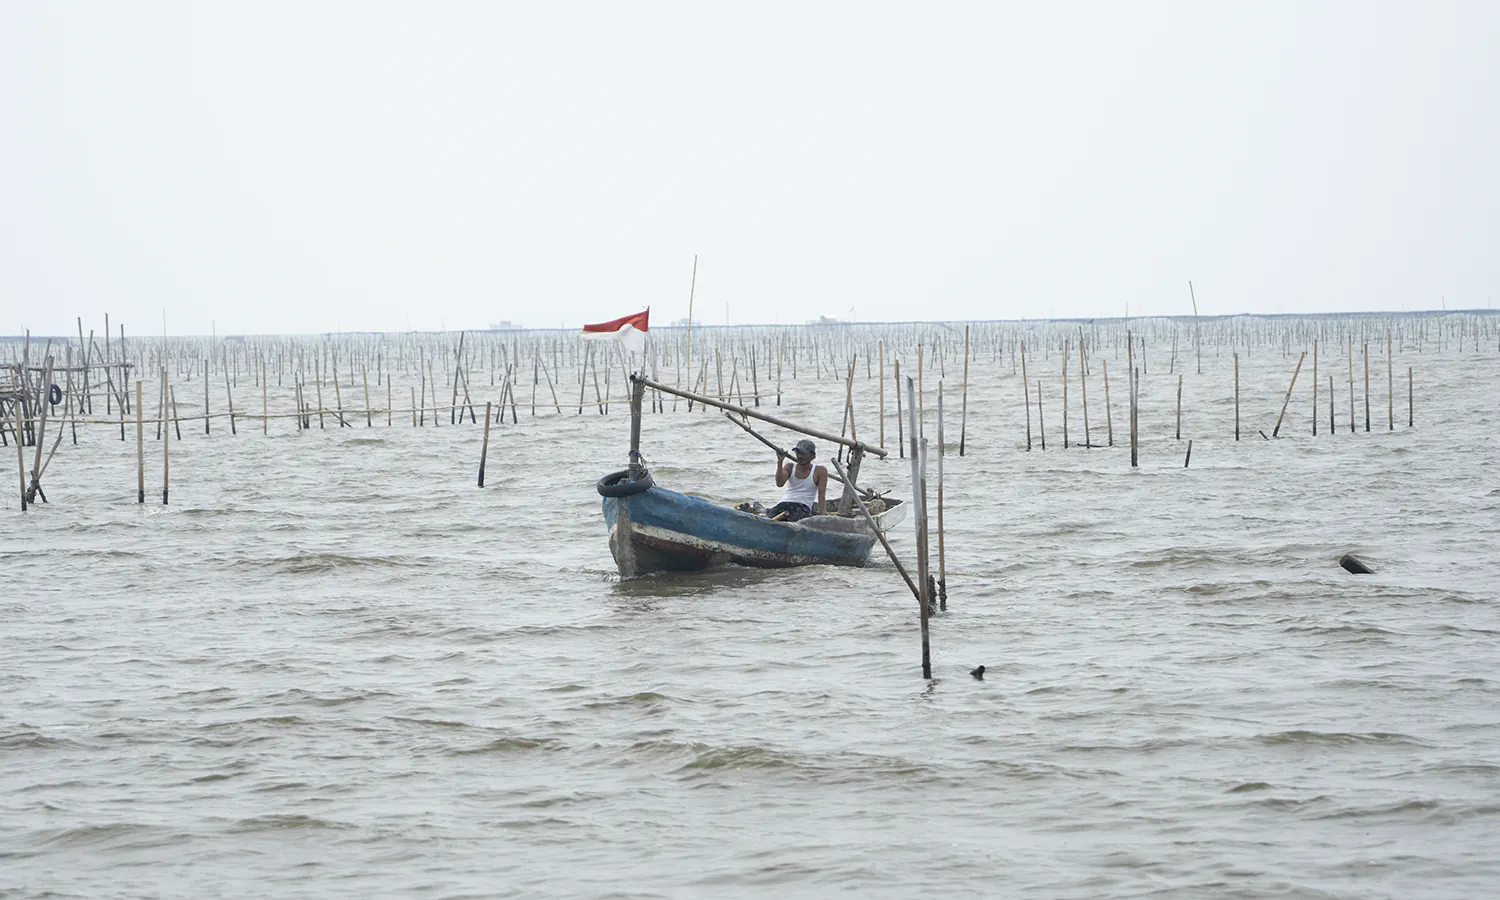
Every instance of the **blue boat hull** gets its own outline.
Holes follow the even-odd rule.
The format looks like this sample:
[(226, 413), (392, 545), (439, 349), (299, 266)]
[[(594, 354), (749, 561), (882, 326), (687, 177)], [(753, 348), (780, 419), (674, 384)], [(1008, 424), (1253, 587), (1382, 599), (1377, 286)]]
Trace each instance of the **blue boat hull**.
[(776, 522), (767, 518), (654, 486), (645, 491), (625, 497), (604, 497), (603, 506), (611, 550), (622, 578), (658, 571), (692, 571), (726, 563), (763, 567), (785, 567), (816, 564), (864, 566), (877, 537), (863, 520), (820, 515), (796, 523)]

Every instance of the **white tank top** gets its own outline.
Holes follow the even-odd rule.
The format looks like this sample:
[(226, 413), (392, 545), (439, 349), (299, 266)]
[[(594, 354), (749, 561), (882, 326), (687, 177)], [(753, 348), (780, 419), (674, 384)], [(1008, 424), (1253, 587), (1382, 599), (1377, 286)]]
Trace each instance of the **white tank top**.
[(803, 504), (811, 510), (816, 508), (817, 494), (817, 487), (814, 480), (815, 466), (811, 467), (807, 477), (799, 479), (796, 475), (796, 467), (794, 463), (780, 502), (793, 502)]

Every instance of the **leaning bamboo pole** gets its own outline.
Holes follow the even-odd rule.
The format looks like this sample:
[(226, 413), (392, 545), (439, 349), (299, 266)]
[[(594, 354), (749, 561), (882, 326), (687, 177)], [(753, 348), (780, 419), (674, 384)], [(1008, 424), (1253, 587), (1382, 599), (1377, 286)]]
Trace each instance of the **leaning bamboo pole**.
[(679, 396), (707, 406), (711, 406), (751, 418), (755, 418), (774, 425), (884, 458), (889, 454), (884, 448), (872, 446), (863, 442), (797, 423), (750, 408), (671, 387), (636, 374), (631, 381), (662, 392)]

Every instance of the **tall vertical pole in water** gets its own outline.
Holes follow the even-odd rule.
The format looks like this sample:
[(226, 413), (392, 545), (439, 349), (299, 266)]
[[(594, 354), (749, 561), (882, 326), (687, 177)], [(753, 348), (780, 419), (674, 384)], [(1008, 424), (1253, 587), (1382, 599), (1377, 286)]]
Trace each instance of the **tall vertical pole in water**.
[[(963, 379), (961, 393), (961, 426), (959, 454), (962, 458), (965, 454), (966, 432), (967, 391), (969, 361), (969, 336), (970, 326), (965, 325), (965, 351), (964, 356)], [(941, 493), (941, 477), (940, 479), (940, 495)], [(941, 526), (940, 528), (940, 544), (941, 542)]]
[(1234, 395), (1235, 417), (1235, 440), (1240, 441), (1240, 405), (1238, 353), (1234, 352)]
[(922, 452), (919, 444), (917, 418), (916, 388), (914, 379), (909, 375), (906, 380), (907, 408), (908, 421), (907, 426), (912, 472), (912, 501), (915, 508), (914, 522), (917, 544), (920, 630), (922, 650), (922, 671), (924, 679), (932, 679), (929, 637), (929, 617), (931, 602), (928, 579), (928, 563), (925, 524), (926, 520), (921, 463)]
[(943, 386), (940, 380), (937, 397), (937, 439), (938, 443), (937, 466), (937, 517), (939, 568), (937, 584), (940, 609), (946, 611), (946, 576), (944, 526), (944, 458), (945, 454), (943, 416)]
[(1201, 331), (1199, 325), (1195, 294), (1193, 290), (1192, 282), (1189, 280), (1190, 294), (1193, 307), (1195, 330), (1195, 339), (1197, 358), (1197, 374), (1201, 375)]
[[(1391, 330), (1388, 326), (1387, 333), (1388, 390), (1388, 430), (1394, 431), (1394, 424), (1393, 374), (1392, 361), (1392, 341)], [(1476, 353), (1478, 352), (1476, 338)]]
[(1364, 342), (1362, 351), (1364, 375), (1364, 393), (1365, 423), (1365, 431), (1370, 433), (1370, 411), (1369, 388), (1369, 363), (1368, 342)]
[[(1023, 385), (1023, 399), (1025, 407), (1026, 421), (1026, 438), (1028, 451), (1032, 450), (1032, 438), (1030, 414), (1029, 389), (1029, 383), (1026, 371), (1026, 358), (1025, 343), (1023, 340), (1020, 344), (1020, 357)], [(1039, 412), (1040, 410), (1040, 391), (1039, 396)]]
[(137, 432), (138, 468), (138, 503), (143, 505), (145, 496), (144, 485), (143, 427), (143, 413), (142, 408), (143, 384), (142, 380), (137, 379), (135, 405)]
[(695, 253), (690, 284), (689, 311), (686, 338), (686, 359), (689, 382), (693, 383), (691, 364), (693, 313), (696, 279), (696, 270), (699, 256)]
[[(168, 505), (169, 485), (169, 460), (170, 428), (165, 427), (165, 421), (161, 429), (163, 449), (163, 468), (162, 505)], [(162, 375), (163, 395), (167, 396), (167, 379), (168, 375), (166, 367), (162, 367)], [(162, 409), (162, 419), (166, 417), (167, 408), (164, 402)]]
[[(14, 425), (18, 458), (18, 465), (21, 511), (25, 512), (28, 508), (26, 497), (26, 476), (22, 432), (22, 408), (21, 395), (18, 393), (13, 396), (11, 405), (14, 415)], [(21, 380), (17, 386), (24, 386), (24, 368), (17, 366), (16, 371)]]

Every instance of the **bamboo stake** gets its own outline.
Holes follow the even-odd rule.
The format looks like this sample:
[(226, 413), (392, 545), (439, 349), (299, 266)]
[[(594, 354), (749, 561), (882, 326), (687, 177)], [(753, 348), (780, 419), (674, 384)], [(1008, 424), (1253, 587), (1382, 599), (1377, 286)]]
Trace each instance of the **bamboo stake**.
[(1091, 436), (1088, 416), (1087, 395), (1087, 375), (1085, 342), (1083, 329), (1080, 325), (1079, 361), (1082, 414), (1085, 430), (1085, 449), (1091, 448)]
[(1369, 363), (1368, 342), (1364, 342), (1362, 351), (1364, 374), (1364, 388), (1365, 430), (1368, 434), (1370, 431), (1370, 408), (1369, 385)]
[[(1394, 406), (1391, 331), (1388, 326), (1387, 333), (1388, 392), (1388, 431), (1394, 431)], [(1476, 329), (1476, 353), (1478, 352), (1477, 335), (1477, 326)]]
[(1069, 409), (1068, 398), (1068, 367), (1070, 348), (1069, 339), (1064, 339), (1063, 348), (1062, 381), (1062, 424), (1064, 443), (1064, 449), (1068, 449), (1070, 445), (1069, 439), (1068, 418)]
[(1104, 383), (1106, 406), (1107, 439), (1109, 447), (1113, 447), (1112, 414), (1110, 399), (1110, 392), (1107, 365), (1107, 360), (1101, 360), (1103, 379)]
[(266, 376), (266, 365), (262, 361), (261, 381), (261, 385), (263, 389), (263, 435), (268, 435), (268, 392)]
[(1036, 383), (1038, 418), (1040, 442), (1040, 450), (1046, 451), (1045, 432), (1045, 428), (1041, 380), (1039, 379)]
[(885, 393), (884, 370), (884, 342), (880, 340), (878, 344), (879, 366), (879, 377), (878, 381), (879, 387), (878, 442), (884, 447), (884, 407)]
[(1299, 357), (1297, 365), (1286, 393), (1284, 403), (1272, 433), (1272, 438), (1277, 437), (1288, 405), (1302, 364), (1306, 356), (1306, 351), (1303, 351)]
[[(855, 504), (878, 539), (890, 559), (918, 602), (922, 602), (921, 592), (900, 560), (884, 533), (879, 527), (857, 490), (852, 492)], [(841, 481), (849, 483), (848, 476), (838, 460), (834, 459), (832, 463)]]
[(1352, 358), (1352, 334), (1349, 339), (1348, 348), (1349, 403), (1349, 412), (1350, 434), (1355, 433), (1356, 429), (1355, 407), (1354, 396), (1354, 387), (1355, 383), (1353, 375)]
[(1235, 438), (1237, 442), (1240, 440), (1240, 390), (1238, 352), (1234, 353), (1234, 378)]
[(752, 409), (674, 388), (640, 376), (634, 376), (633, 380), (639, 384), (671, 394), (676, 394), (707, 406), (712, 406), (750, 418), (755, 418), (786, 429), (802, 433), (884, 458), (889, 452), (883, 448), (871, 446), (863, 442), (797, 423)]
[(1414, 411), (1413, 398), (1414, 400), (1412, 367), (1408, 367), (1408, 428), (1413, 427), (1414, 423)]
[[(162, 505), (168, 505), (169, 485), (169, 429), (162, 428), (163, 466)], [(163, 389), (164, 393), (167, 388), (167, 370), (164, 366), (161, 371)]]
[(922, 489), (923, 483), (918, 436), (918, 402), (915, 395), (916, 384), (909, 375), (906, 380), (909, 448), (912, 472), (912, 502), (915, 507), (914, 524), (916, 533), (918, 564), (919, 611), (922, 649), (922, 671), (924, 679), (931, 679), (931, 663), (929, 637), (929, 619), (931, 609), (927, 565), (924, 499)]
[(209, 383), (209, 362), (206, 357), (203, 362), (203, 378), (205, 401), (204, 409), (205, 413), (204, 417), (205, 423), (205, 435), (210, 435), (210, 406)]
[(363, 385), (367, 419), (367, 428), (372, 427), (373, 423), (368, 381), (367, 368), (361, 364), (361, 374)]
[(937, 439), (938, 443), (937, 464), (937, 517), (938, 539), (939, 571), (937, 584), (940, 609), (945, 611), (947, 607), (944, 525), (944, 459), (945, 455), (943, 409), (943, 384), (941, 380), (938, 385), (937, 402)]
[(491, 402), (486, 400), (486, 412), (478, 477), (478, 488), (484, 488), (485, 469), (491, 422)]
[[(961, 394), (961, 426), (959, 454), (962, 458), (965, 454), (966, 434), (967, 390), (970, 351), (969, 344), (970, 326), (965, 325), (965, 341), (963, 375)], [(941, 494), (941, 477), (940, 479), (940, 496)]]
[[(14, 424), (18, 461), (19, 494), (22, 513), (26, 512), (28, 508), (26, 497), (27, 490), (25, 461), (24, 456), (24, 442), (22, 430), (22, 402), (19, 395), (14, 395), (11, 403), (14, 420)], [(24, 377), (22, 368), (17, 368), (17, 375)], [(18, 387), (23, 385), (18, 382)]]
[(902, 410), (902, 398), (900, 368), (900, 362), (899, 358), (894, 361), (894, 376), (897, 386), (896, 394), (897, 408), (896, 416), (898, 428), (898, 457), (905, 458), (904, 421)]
[(1176, 394), (1175, 439), (1181, 441), (1181, 406), (1183, 382), (1183, 375), (1179, 374), (1179, 381)]
[(137, 430), (138, 482), (138, 504), (144, 504), (145, 491), (143, 443), (144, 439), (143, 420), (143, 403), (142, 396), (143, 388), (141, 380), (136, 380), (136, 389), (135, 406)]
[(1201, 375), (1201, 332), (1196, 305), (1196, 300), (1191, 280), (1189, 281), (1190, 293), (1194, 314), (1195, 336), (1195, 341), (1197, 357), (1197, 374)]
[[(1026, 346), (1024, 340), (1020, 344), (1020, 361), (1022, 373), (1023, 391), (1023, 401), (1025, 406), (1026, 420), (1026, 444), (1028, 452), (1032, 450), (1032, 438), (1030, 412), (1029, 387), (1029, 382), (1026, 370)], [(1040, 416), (1040, 392), (1038, 388), (1038, 407)]]
[(1312, 414), (1312, 433), (1315, 438), (1318, 433), (1318, 390), (1319, 386), (1318, 369), (1318, 340), (1313, 340), (1313, 361), (1312, 384), (1313, 391)]

